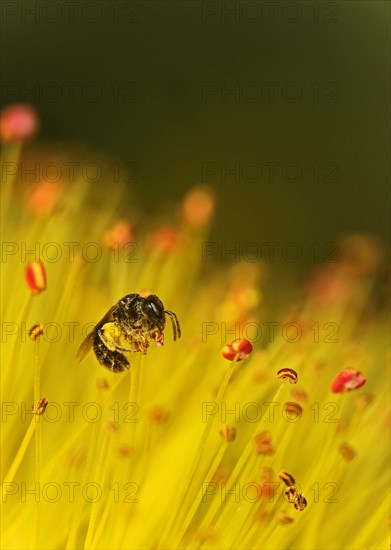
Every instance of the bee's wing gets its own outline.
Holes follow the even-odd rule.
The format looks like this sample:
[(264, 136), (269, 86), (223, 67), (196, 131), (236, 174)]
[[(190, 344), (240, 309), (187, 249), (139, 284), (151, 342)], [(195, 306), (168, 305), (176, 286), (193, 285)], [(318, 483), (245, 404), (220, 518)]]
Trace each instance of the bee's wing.
[(88, 353), (92, 347), (95, 331), (95, 327), (92, 332), (89, 333), (80, 346), (77, 353), (77, 358), (80, 363), (85, 357)]
[(97, 331), (107, 323), (113, 321), (113, 315), (114, 311), (118, 308), (118, 304), (117, 304), (111, 308), (86, 337), (81, 344), (78, 350), (77, 355), (77, 359), (81, 362), (85, 357), (91, 349), (93, 344), (94, 338)]

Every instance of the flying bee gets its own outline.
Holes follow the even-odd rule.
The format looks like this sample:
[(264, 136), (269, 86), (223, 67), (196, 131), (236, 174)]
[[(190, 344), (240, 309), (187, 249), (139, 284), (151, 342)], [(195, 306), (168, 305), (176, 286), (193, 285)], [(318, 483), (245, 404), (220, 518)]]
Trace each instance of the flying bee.
[(151, 341), (158, 345), (164, 345), (165, 314), (169, 316), (171, 320), (174, 341), (181, 337), (181, 329), (175, 313), (165, 309), (161, 300), (155, 295), (144, 296), (134, 293), (125, 296), (115, 304), (95, 326), (82, 343), (78, 351), (77, 357), (81, 361), (92, 348), (100, 364), (113, 372), (122, 372), (129, 369), (130, 365), (124, 353), (139, 352), (146, 353)]

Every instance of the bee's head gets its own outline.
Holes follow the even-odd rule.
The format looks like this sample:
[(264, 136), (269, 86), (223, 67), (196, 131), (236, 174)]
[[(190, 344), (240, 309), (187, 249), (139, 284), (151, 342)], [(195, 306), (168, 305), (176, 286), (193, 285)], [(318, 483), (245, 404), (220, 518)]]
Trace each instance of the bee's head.
[(141, 309), (145, 316), (151, 320), (151, 321), (155, 321), (157, 326), (163, 324), (162, 328), (164, 328), (165, 320), (165, 315), (164, 306), (161, 300), (155, 295), (151, 294), (144, 298), (141, 305)]
[(134, 330), (158, 331), (158, 333), (163, 333), (165, 326), (165, 317), (167, 314), (170, 318), (173, 330), (174, 341), (181, 336), (181, 332), (178, 320), (175, 313), (169, 310), (165, 310), (162, 302), (156, 295), (145, 292), (138, 294), (130, 294), (121, 299), (118, 303), (113, 313), (113, 317), (120, 326), (122, 330), (129, 334)]
[(150, 294), (144, 298), (142, 309), (144, 314), (149, 320), (155, 326), (160, 330), (163, 331), (165, 324), (165, 316), (166, 314), (170, 317), (173, 330), (174, 341), (181, 336), (181, 332), (178, 320), (175, 314), (171, 311), (165, 310), (162, 302), (156, 295)]

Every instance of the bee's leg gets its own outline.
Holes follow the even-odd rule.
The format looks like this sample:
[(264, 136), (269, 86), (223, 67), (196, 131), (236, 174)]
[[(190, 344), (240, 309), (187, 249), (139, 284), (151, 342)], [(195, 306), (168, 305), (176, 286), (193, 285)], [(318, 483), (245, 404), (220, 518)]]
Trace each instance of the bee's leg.
[(152, 332), (151, 330), (150, 336), (151, 340), (157, 345), (162, 346), (164, 345), (164, 333), (158, 330), (153, 330)]
[(98, 333), (97, 335), (96, 333), (93, 344), (93, 349), (96, 356), (100, 364), (106, 368), (113, 372), (122, 372), (129, 369), (130, 365), (129, 363), (122, 353), (120, 353), (117, 351), (109, 349), (102, 340)]
[(124, 352), (129, 352), (133, 350), (125, 348), (118, 344), (119, 335), (118, 334), (118, 330), (114, 323), (106, 323), (102, 328), (98, 330), (99, 337), (103, 343), (109, 350), (113, 351)]
[(150, 344), (147, 338), (143, 336), (137, 343), (138, 349), (141, 353), (146, 354)]
[(137, 332), (135, 331), (131, 334), (125, 334), (124, 336), (125, 340), (131, 344), (134, 349), (134, 351), (141, 352), (145, 355), (149, 347), (149, 343), (148, 336), (143, 332)]

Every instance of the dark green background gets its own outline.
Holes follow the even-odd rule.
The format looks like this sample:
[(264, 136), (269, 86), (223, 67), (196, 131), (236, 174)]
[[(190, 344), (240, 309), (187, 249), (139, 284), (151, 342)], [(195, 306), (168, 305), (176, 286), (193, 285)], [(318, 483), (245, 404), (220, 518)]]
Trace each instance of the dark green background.
[[(281, 10), (284, 2), (276, 2), (274, 23), (265, 2), (215, 2), (207, 4), (220, 12), (203, 22), (201, 1), (146, 0), (137, 2), (100, 1), (101, 15), (96, 22), (87, 21), (78, 5), (73, 22), (64, 9), (64, 2), (56, 2), (63, 11), (59, 19), (47, 2), (3, 2), (17, 13), (2, 12), (2, 81), (18, 89), (12, 95), (3, 83), (3, 104), (26, 99), (38, 106), (42, 119), (41, 138), (75, 141), (93, 149), (116, 156), (123, 162), (135, 162), (139, 168), (136, 191), (143, 209), (154, 213), (160, 204), (177, 200), (190, 185), (202, 181), (202, 163), (298, 163), (304, 172), (300, 182), (286, 182), (279, 171), (273, 183), (264, 175), (260, 181), (207, 179), (219, 189), (219, 214), (214, 229), (214, 239), (235, 242), (295, 241), (306, 249), (314, 242), (334, 241), (343, 232), (363, 230), (387, 237), (389, 213), (389, 126), (388, 95), (390, 3), (385, 1), (296, 2), (284, 15)], [(220, 101), (216, 98), (202, 102), (202, 83), (206, 81), (247, 84), (274, 81), (281, 85), (295, 81), (304, 93), (298, 102), (283, 101), (279, 92), (274, 103), (264, 97), (259, 101)], [(82, 88), (89, 82), (99, 83), (103, 98), (92, 104), (76, 93), (74, 103), (64, 93), (58, 102), (49, 102), (40, 91), (25, 97), (22, 86), (43, 88), (49, 83), (77, 82)], [(333, 162), (339, 165), (338, 181), (314, 181), (310, 167), (316, 162)], [(339, 88), (333, 103), (323, 89), (317, 103), (310, 86), (332, 82)], [(136, 102), (126, 102), (125, 83), (136, 82), (139, 88)], [(111, 88), (117, 81), (122, 91), (117, 101)], [(23, 14), (24, 7), (38, 8), (38, 16)], [(239, 11), (224, 18), (224, 9), (235, 7)], [(302, 12), (297, 22), (287, 20), (295, 17), (297, 5)], [(94, 18), (94, 5), (87, 17)]]

